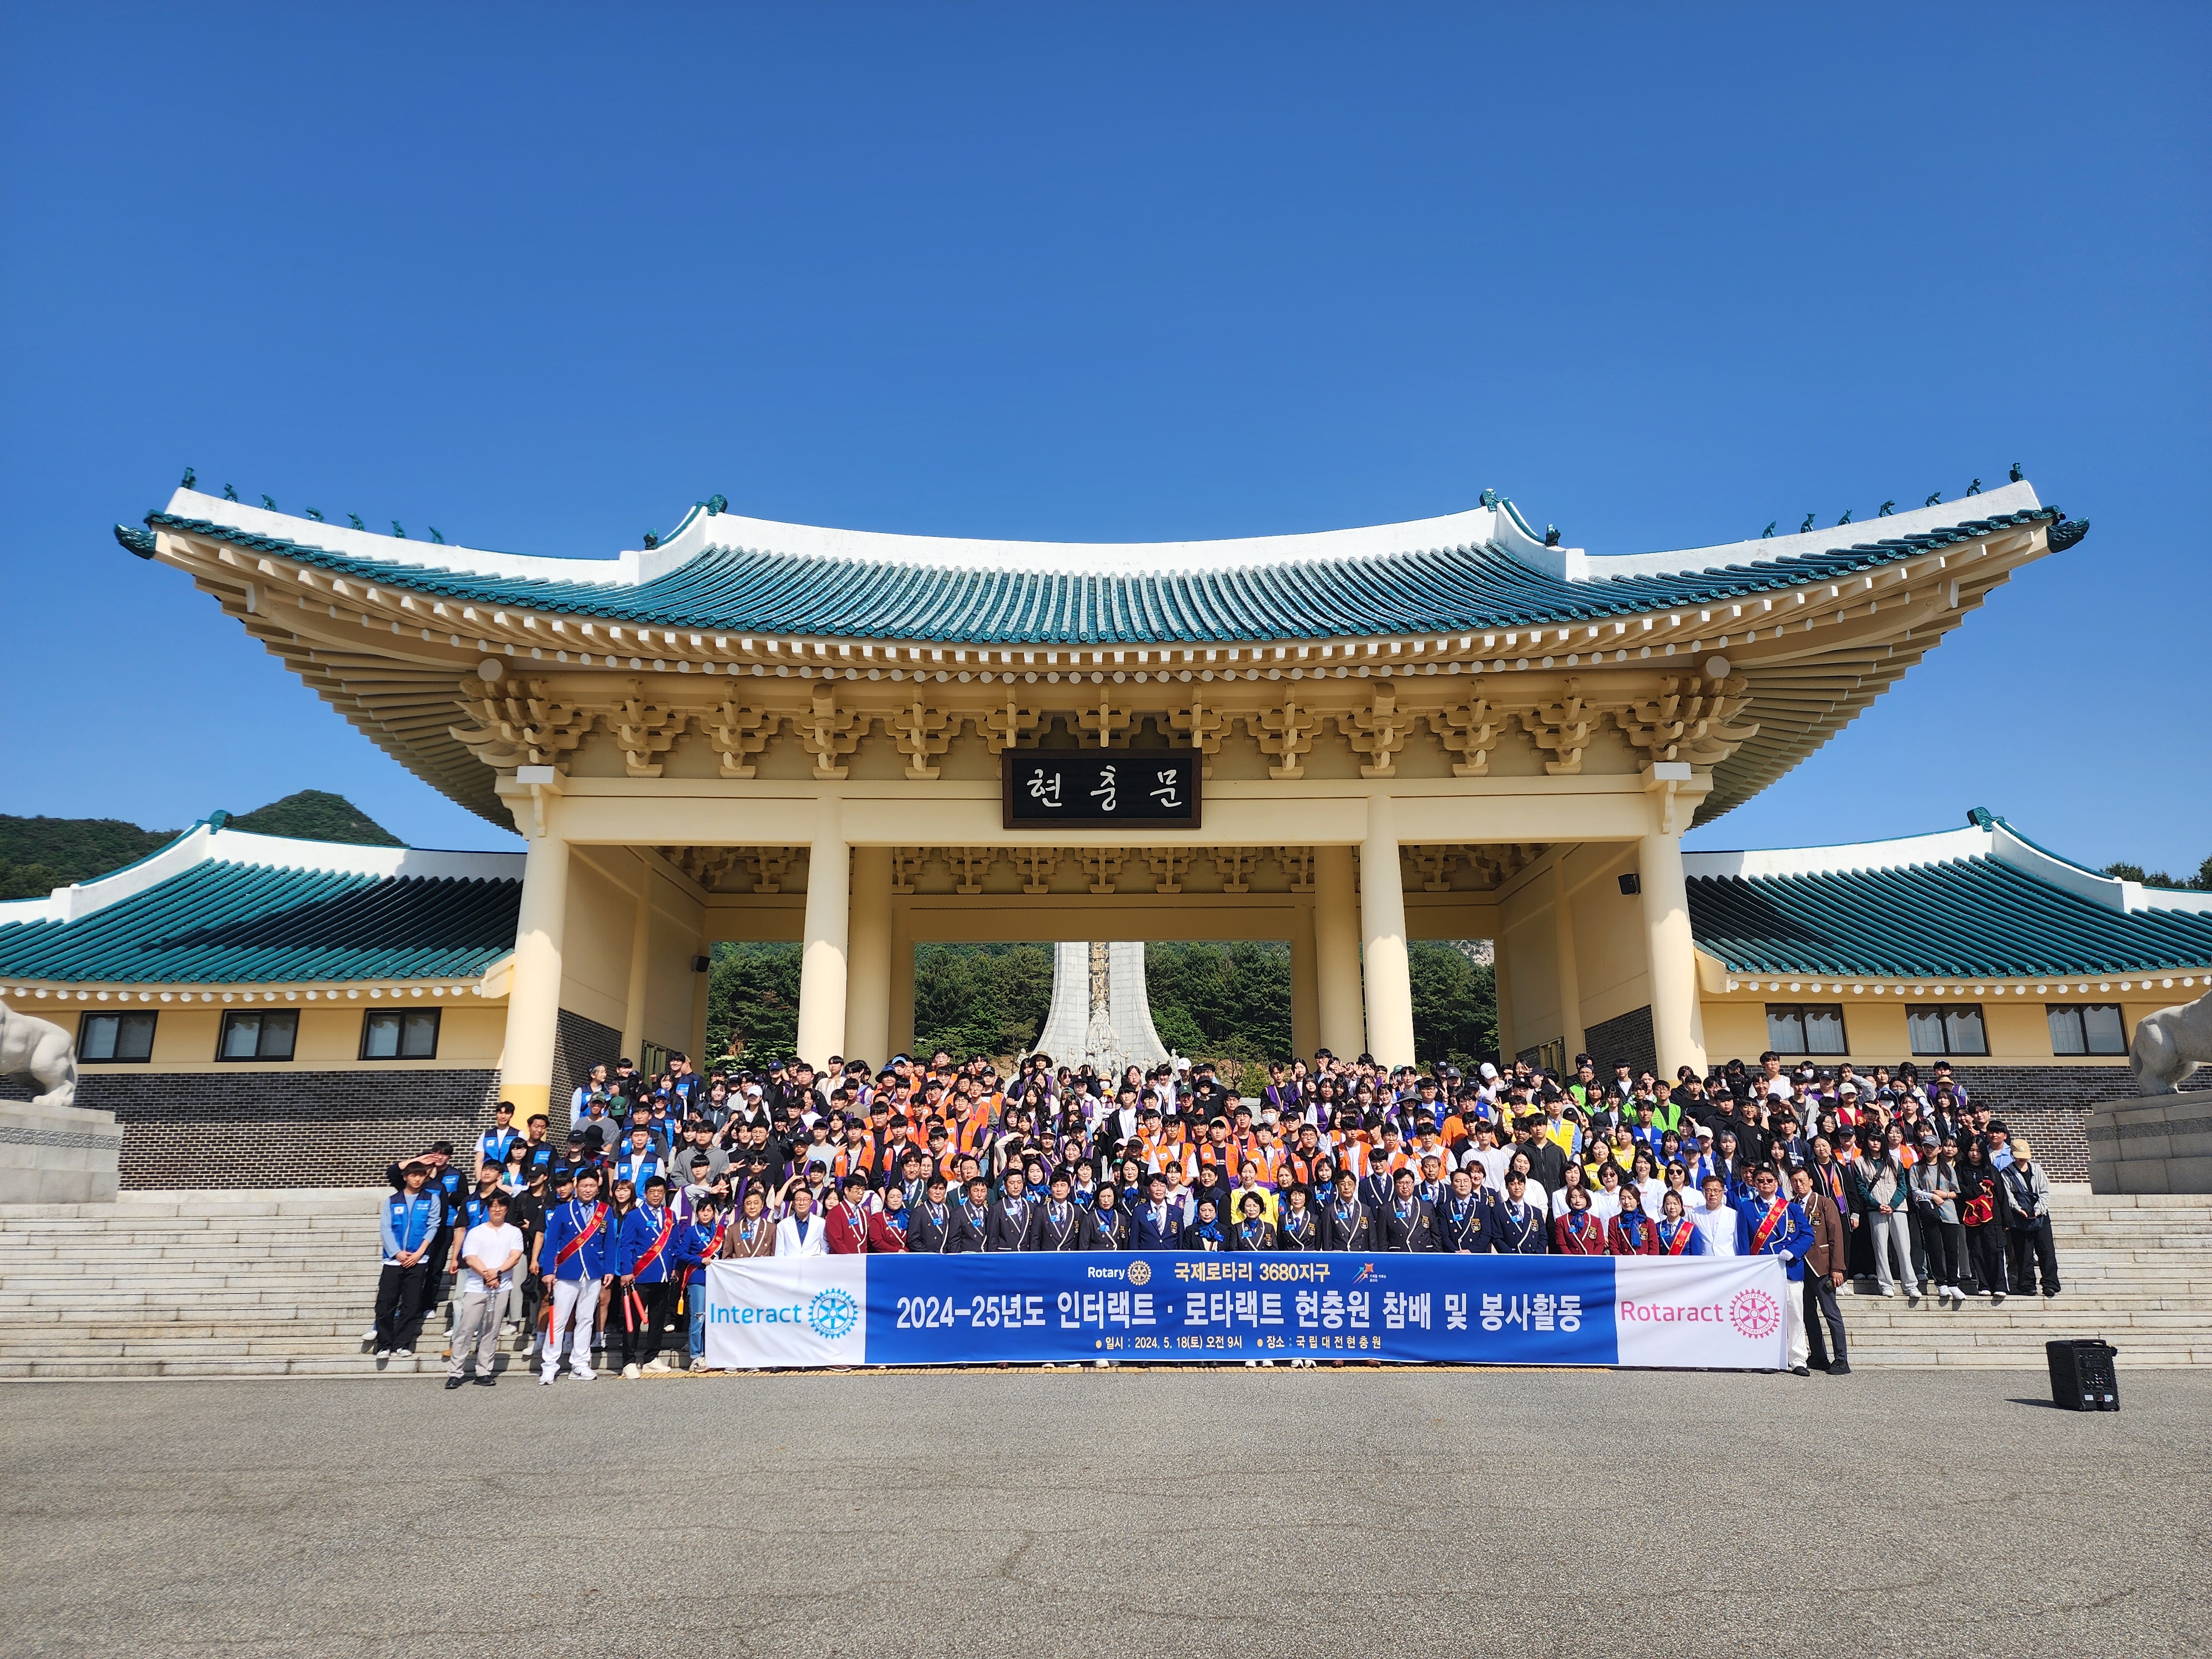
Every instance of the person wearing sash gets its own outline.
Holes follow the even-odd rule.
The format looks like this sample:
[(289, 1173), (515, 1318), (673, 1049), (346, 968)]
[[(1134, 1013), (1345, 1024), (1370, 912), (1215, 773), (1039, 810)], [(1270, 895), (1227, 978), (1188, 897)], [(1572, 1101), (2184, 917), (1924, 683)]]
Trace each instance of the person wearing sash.
[(1656, 1229), (1656, 1255), (1676, 1257), (1698, 1256), (1710, 1254), (1705, 1237), (1689, 1217), (1680, 1191), (1671, 1188), (1662, 1200), (1662, 1214)]
[(544, 1282), (553, 1310), (541, 1354), (541, 1383), (551, 1385), (558, 1371), (564, 1334), (574, 1326), (569, 1371), (573, 1381), (591, 1382), (596, 1376), (591, 1364), (592, 1340), (603, 1284), (609, 1279), (611, 1244), (608, 1206), (599, 1202), (599, 1174), (587, 1167), (575, 1175), (573, 1198), (556, 1206), (548, 1217), (540, 1255)]
[(905, 1244), (908, 1252), (921, 1254), (950, 1254), (955, 1206), (947, 1201), (947, 1180), (941, 1172), (933, 1171), (925, 1182), (922, 1200), (910, 1209)]
[(1285, 1190), (1276, 1224), (1279, 1249), (1286, 1251), (1310, 1251), (1321, 1249), (1322, 1230), (1319, 1212), (1308, 1203), (1308, 1188), (1303, 1184), (1292, 1184)]
[(776, 1250), (777, 1228), (775, 1221), (766, 1214), (766, 1194), (763, 1184), (756, 1182), (746, 1188), (724, 1235), (723, 1253), (725, 1259), (746, 1260), (773, 1256)]
[(694, 1200), (692, 1221), (681, 1230), (673, 1249), (683, 1273), (689, 1332), (687, 1369), (696, 1370), (703, 1366), (707, 1302), (706, 1292), (707, 1263), (722, 1255), (729, 1224), (717, 1199), (710, 1193)]
[(1503, 1254), (1533, 1255), (1547, 1253), (1550, 1229), (1544, 1206), (1528, 1200), (1526, 1176), (1516, 1170), (1506, 1174), (1504, 1198), (1496, 1205), (1497, 1251)]
[(1606, 1224), (1608, 1253), (1616, 1255), (1645, 1255), (1657, 1254), (1656, 1224), (1644, 1209), (1641, 1192), (1635, 1183), (1626, 1183), (1620, 1189), (1620, 1208)]
[(1554, 1244), (1556, 1254), (1590, 1256), (1609, 1254), (1609, 1243), (1606, 1224), (1593, 1214), (1589, 1188), (1578, 1187), (1568, 1190), (1568, 1212), (1554, 1223)]
[(1440, 1249), (1437, 1223), (1433, 1208), (1419, 1194), (1414, 1170), (1410, 1165), (1403, 1165), (1395, 1172), (1395, 1193), (1389, 1205), (1376, 1218), (1376, 1245), (1382, 1250), (1413, 1253), (1434, 1253)]
[(1738, 1255), (1770, 1255), (1784, 1258), (1790, 1283), (1783, 1297), (1788, 1328), (1788, 1362), (1794, 1375), (1809, 1376), (1803, 1294), (1804, 1258), (1813, 1242), (1812, 1228), (1802, 1208), (1779, 1191), (1779, 1177), (1771, 1165), (1761, 1164), (1752, 1174), (1753, 1194), (1736, 1201)]
[(1241, 1251), (1272, 1251), (1280, 1248), (1277, 1231), (1267, 1220), (1264, 1200), (1258, 1193), (1248, 1193), (1243, 1198), (1243, 1212), (1230, 1237), (1230, 1249)]
[(1117, 1188), (1109, 1182), (1102, 1183), (1097, 1188), (1091, 1204), (1084, 1213), (1083, 1241), (1079, 1248), (1087, 1250), (1116, 1250), (1127, 1248), (1130, 1229), (1128, 1212), (1120, 1201)]
[(1049, 1199), (1040, 1207), (1036, 1247), (1046, 1251), (1073, 1251), (1086, 1249), (1084, 1210), (1071, 1200), (1072, 1182), (1065, 1166), (1054, 1169), (1049, 1178)]
[(1476, 1189), (1473, 1171), (1463, 1167), (1453, 1172), (1449, 1190), (1437, 1217), (1441, 1248), (1446, 1253), (1487, 1253), (1492, 1250), (1493, 1210), (1483, 1194)]
[(1361, 1200), (1359, 1181), (1348, 1169), (1337, 1176), (1335, 1194), (1325, 1207), (1321, 1220), (1321, 1249), (1334, 1252), (1360, 1252), (1372, 1248), (1373, 1232), (1371, 1213)]
[(1201, 1199), (1198, 1205), (1197, 1218), (1182, 1231), (1180, 1248), (1189, 1250), (1221, 1251), (1228, 1249), (1228, 1241), (1218, 1219), (1215, 1205), (1211, 1199)]
[(1169, 1200), (1167, 1177), (1154, 1172), (1148, 1180), (1148, 1197), (1133, 1218), (1133, 1248), (1140, 1250), (1169, 1250), (1181, 1248), (1182, 1223), (1180, 1209)]
[[(1793, 1197), (1810, 1222), (1814, 1240), (1804, 1258), (1803, 1314), (1810, 1364), (1834, 1376), (1848, 1375), (1846, 1335), (1837, 1294), (1847, 1271), (1848, 1236), (1838, 1206), (1817, 1182), (1813, 1170), (1801, 1164), (1790, 1171)], [(1834, 1358), (1831, 1362), (1822, 1332), (1823, 1319), (1833, 1344)]]
[(868, 1176), (857, 1170), (843, 1176), (841, 1197), (829, 1206), (825, 1218), (828, 1252), (832, 1255), (864, 1255), (867, 1248), (870, 1183)]
[(680, 1221), (667, 1205), (668, 1185), (665, 1177), (656, 1173), (645, 1182), (643, 1200), (626, 1216), (618, 1239), (620, 1268), (618, 1294), (624, 1298), (626, 1311), (621, 1351), (623, 1376), (634, 1380), (645, 1370), (665, 1372), (672, 1369), (660, 1355), (663, 1327), (673, 1322), (677, 1294), (684, 1280), (672, 1248)]

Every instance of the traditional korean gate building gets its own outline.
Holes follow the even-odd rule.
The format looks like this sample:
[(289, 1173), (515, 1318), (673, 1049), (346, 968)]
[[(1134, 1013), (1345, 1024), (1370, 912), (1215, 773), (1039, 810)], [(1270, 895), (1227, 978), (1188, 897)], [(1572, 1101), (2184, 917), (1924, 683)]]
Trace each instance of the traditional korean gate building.
[[(375, 998), (469, 997), (467, 1053), (432, 1115), (473, 1113), (489, 1090), (556, 1118), (587, 1060), (704, 1042), (707, 950), (718, 939), (802, 942), (800, 1053), (883, 1060), (915, 1037), (911, 948), (926, 940), (1291, 940), (1296, 1048), (1414, 1060), (1407, 939), (1493, 939), (1508, 1051), (1637, 1056), (1664, 1069), (1763, 1049), (1777, 1030), (1881, 1060), (1907, 1054), (1907, 1006), (1990, 1005), (1988, 1056), (2057, 1072), (2116, 1065), (2037, 1038), (2048, 999), (2112, 998), (2124, 1024), (2175, 996), (2151, 982), (2212, 968), (2212, 920), (2190, 896), (2125, 891), (1987, 821), (1908, 843), (1683, 857), (1680, 835), (1771, 783), (1903, 675), (2019, 567), (2087, 533), (2019, 483), (1860, 526), (1638, 556), (1553, 547), (1504, 499), (1446, 518), (1316, 535), (1121, 546), (951, 540), (772, 525), (703, 501), (660, 544), (600, 562), (488, 553), (338, 526), (185, 489), (118, 541), (177, 568), (382, 749), (457, 802), (525, 834), (529, 853), (452, 873), (499, 885), (519, 912), (510, 952), (478, 939), (410, 981), (406, 945), (457, 939), (437, 905), (485, 904), (467, 882), (326, 918), (371, 955), (280, 991), (360, 1019)], [(0, 994), (52, 1018), (59, 1002), (209, 1002), (141, 1064), (211, 1069), (216, 1013), (279, 994), (276, 980), (159, 978), (160, 949), (64, 949), (87, 926), (164, 948), (180, 933), (150, 872), (0, 908)], [(1065, 770), (1072, 803), (1112, 764), (1128, 812), (1161, 765), (1182, 765), (1195, 814), (1062, 820), (1012, 782), (1047, 763)], [(2054, 906), (2040, 930), (1957, 929), (1960, 908), (2019, 906), (2021, 882)], [(207, 830), (174, 878), (255, 837)], [(253, 912), (246, 882), (227, 925), (273, 927), (284, 905)], [(122, 1061), (86, 1060), (89, 1096), (122, 1084)]]

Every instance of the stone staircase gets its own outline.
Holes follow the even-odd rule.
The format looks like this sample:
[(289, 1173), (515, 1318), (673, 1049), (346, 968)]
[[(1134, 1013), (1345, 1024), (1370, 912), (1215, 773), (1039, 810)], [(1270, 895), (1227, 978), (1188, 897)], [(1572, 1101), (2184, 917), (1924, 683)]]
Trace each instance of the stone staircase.
[[(412, 1360), (374, 1360), (361, 1336), (369, 1325), (376, 1279), (377, 1189), (125, 1194), (117, 1203), (0, 1207), (0, 1379), (408, 1375), (443, 1370), (443, 1316), (433, 1314)], [(2015, 1297), (1997, 1309), (1979, 1299), (1957, 1310), (1852, 1294), (1844, 1300), (1854, 1365), (2044, 1367), (2043, 1341), (2055, 1336), (2102, 1336), (2118, 1347), (2122, 1367), (2212, 1364), (2212, 1197), (2093, 1197), (2078, 1187), (2054, 1197), (2063, 1293), (2054, 1301)]]

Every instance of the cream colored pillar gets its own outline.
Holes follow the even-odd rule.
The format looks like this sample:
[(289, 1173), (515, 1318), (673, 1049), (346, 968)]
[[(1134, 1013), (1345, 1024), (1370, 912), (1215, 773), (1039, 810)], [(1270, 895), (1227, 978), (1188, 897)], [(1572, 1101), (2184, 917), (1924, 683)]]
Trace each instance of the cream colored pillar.
[(797, 1018), (796, 1045), (799, 1056), (818, 1069), (844, 1047), (847, 1007), (850, 882), (848, 848), (842, 836), (842, 801), (830, 797), (819, 801), (817, 824), (811, 846), (803, 927), (800, 1000)]
[(1367, 1048), (1378, 1064), (1390, 1067), (1413, 1063), (1415, 1054), (1406, 918), (1394, 805), (1388, 796), (1377, 795), (1369, 800), (1368, 836), (1361, 848), (1360, 912), (1363, 938), (1362, 963), (1367, 1024)]
[(843, 1054), (866, 1060), (872, 1068), (880, 1067), (890, 1054), (892, 929), (891, 918), (892, 858), (889, 847), (861, 846), (852, 849), (848, 988)]
[(543, 801), (540, 832), (527, 843), (501, 1077), (501, 1097), (514, 1103), (518, 1124), (541, 1112), (558, 1124), (550, 1097), (562, 975), (562, 949), (570, 862), (568, 844), (558, 832), (558, 799)]
[(642, 1066), (641, 1053), (645, 1038), (646, 1005), (652, 922), (652, 889), (653, 875), (651, 856), (640, 850), (638, 879), (623, 1025), (621, 1039), (621, 1055)]
[(1314, 907), (1302, 903), (1295, 912), (1291, 940), (1292, 1053), (1298, 1057), (1310, 1058), (1321, 1045)]
[(1494, 981), (1498, 1036), (1501, 1069), (1510, 1066), (1517, 1052), (1508, 974), (1508, 960), (1502, 922), (1497, 938), (1492, 939)]
[(1707, 1064), (1702, 1035), (1694, 949), (1679, 834), (1656, 834), (1644, 836), (1638, 843), (1638, 868), (1647, 945), (1653, 1031), (1661, 1076), (1670, 1079), (1676, 1067), (1690, 1064), (1702, 1075)]
[(1316, 848), (1314, 922), (1316, 1008), (1320, 1042), (1340, 1060), (1348, 1061), (1357, 1057), (1364, 1044), (1365, 1015), (1361, 979), (1359, 922), (1354, 885), (1353, 851), (1350, 847), (1322, 845)]
[(891, 1052), (912, 1054), (915, 1042), (915, 994), (914, 946), (908, 912), (902, 905), (893, 909), (890, 984), (890, 1046)]
[(1565, 872), (1565, 847), (1554, 848), (1553, 871), (1557, 975), (1563, 1033), (1565, 1069), (1571, 1077), (1578, 1054), (1585, 1051), (1587, 1042), (1577, 967), (1572, 915)]

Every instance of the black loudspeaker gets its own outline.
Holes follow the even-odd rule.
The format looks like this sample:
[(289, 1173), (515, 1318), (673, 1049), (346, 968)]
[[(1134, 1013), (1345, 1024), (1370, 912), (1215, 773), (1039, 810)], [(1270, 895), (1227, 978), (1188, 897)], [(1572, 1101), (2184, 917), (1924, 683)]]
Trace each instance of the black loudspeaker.
[(2062, 1408), (2081, 1411), (2118, 1411), (2119, 1406), (2114, 1358), (2118, 1350), (2100, 1339), (2084, 1340), (2053, 1340), (2045, 1343), (2054, 1403)]

